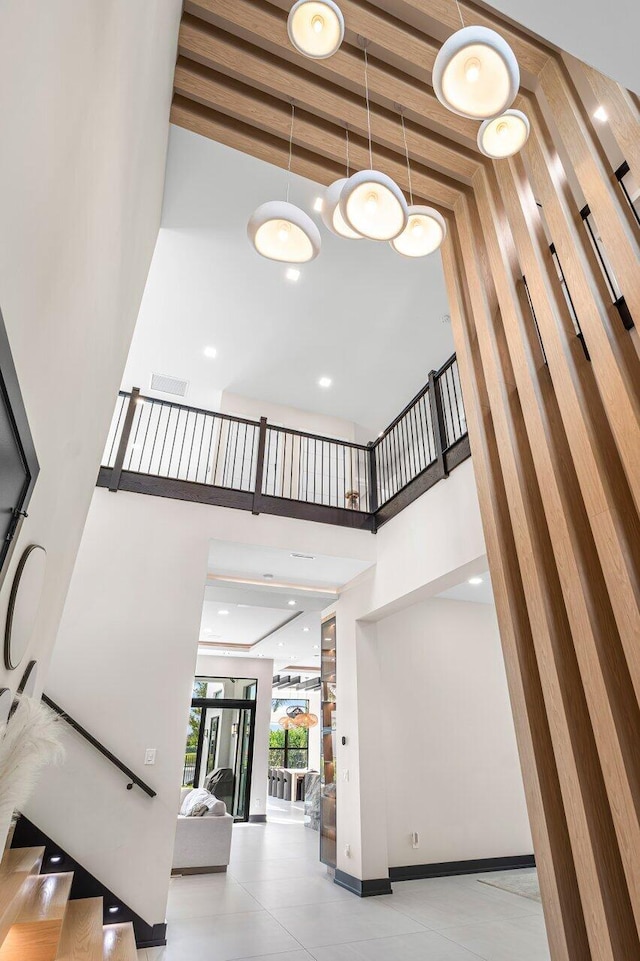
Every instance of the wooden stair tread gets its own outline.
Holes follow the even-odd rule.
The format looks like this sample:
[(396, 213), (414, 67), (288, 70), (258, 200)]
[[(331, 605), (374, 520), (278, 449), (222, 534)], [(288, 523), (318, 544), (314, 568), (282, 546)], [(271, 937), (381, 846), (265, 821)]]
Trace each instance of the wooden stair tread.
[(137, 949), (133, 927), (130, 922), (105, 925), (103, 929), (103, 961), (137, 961)]
[(16, 872), (37, 873), (40, 869), (45, 850), (44, 846), (28, 847), (8, 849), (5, 854), (0, 865), (0, 884), (9, 875)]
[(73, 873), (67, 872), (34, 876), (28, 879), (21, 909), (16, 919), (17, 924), (52, 921), (63, 921), (73, 878)]
[(7, 933), (21, 910), (26, 892), (26, 884), (29, 877), (38, 874), (44, 855), (44, 847), (14, 848), (6, 851), (0, 866), (0, 946), (4, 941)]
[(57, 954), (56, 961), (102, 961), (103, 955), (103, 899), (99, 897), (69, 901), (66, 910)]

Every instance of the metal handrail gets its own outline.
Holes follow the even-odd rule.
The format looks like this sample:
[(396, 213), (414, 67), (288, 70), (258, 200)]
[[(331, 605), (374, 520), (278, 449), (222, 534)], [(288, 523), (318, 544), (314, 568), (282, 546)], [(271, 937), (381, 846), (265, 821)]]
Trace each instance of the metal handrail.
[(155, 791), (139, 777), (115, 755), (92, 735), (79, 723), (43, 692), (42, 699), (49, 708), (67, 723), (128, 778), (127, 790), (131, 790), (134, 783), (150, 797), (155, 797), (157, 792)]

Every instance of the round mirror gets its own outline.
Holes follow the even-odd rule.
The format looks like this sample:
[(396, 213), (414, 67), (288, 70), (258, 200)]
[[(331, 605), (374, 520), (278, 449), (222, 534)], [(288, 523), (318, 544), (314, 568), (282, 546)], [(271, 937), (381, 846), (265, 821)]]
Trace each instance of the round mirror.
[(43, 586), (46, 566), (46, 551), (41, 546), (31, 545), (25, 551), (19, 563), (12, 586), (6, 622), (4, 658), (6, 668), (10, 670), (17, 668), (24, 656), (32, 636)]

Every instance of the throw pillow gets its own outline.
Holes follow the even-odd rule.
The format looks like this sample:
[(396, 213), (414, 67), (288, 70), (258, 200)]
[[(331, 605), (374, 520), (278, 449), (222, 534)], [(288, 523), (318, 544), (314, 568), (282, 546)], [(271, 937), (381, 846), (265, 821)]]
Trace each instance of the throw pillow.
[(210, 795), (204, 788), (199, 788), (193, 790), (185, 796), (180, 809), (180, 814), (184, 816), (192, 816), (192, 811), (195, 805), (203, 803)]

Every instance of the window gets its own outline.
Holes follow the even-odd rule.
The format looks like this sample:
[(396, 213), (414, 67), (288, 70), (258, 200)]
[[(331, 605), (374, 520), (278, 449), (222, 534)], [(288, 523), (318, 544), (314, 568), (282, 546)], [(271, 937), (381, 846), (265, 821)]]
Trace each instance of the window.
[(299, 707), (303, 712), (308, 712), (309, 706), (308, 700), (302, 699), (283, 699), (273, 698), (272, 703), (272, 712), (270, 728), (269, 755), (269, 766), (296, 769), (308, 769), (308, 748), (309, 732), (307, 728), (295, 727), (285, 729), (279, 724), (279, 719), (286, 715), (288, 707)]

